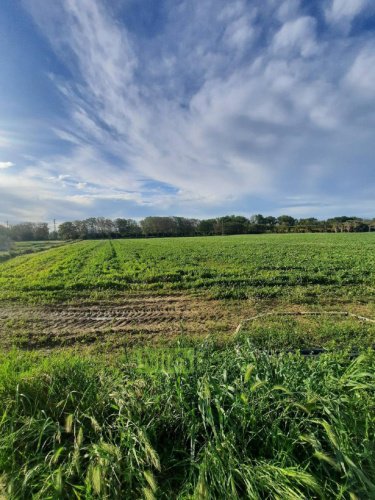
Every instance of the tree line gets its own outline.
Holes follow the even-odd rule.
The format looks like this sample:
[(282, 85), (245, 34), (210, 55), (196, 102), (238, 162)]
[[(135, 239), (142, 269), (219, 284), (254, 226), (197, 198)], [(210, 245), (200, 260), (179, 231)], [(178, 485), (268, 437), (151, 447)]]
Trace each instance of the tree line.
[(60, 224), (56, 232), (50, 231), (48, 223), (36, 223), (26, 222), (6, 227), (0, 225), (0, 248), (9, 245), (9, 241), (37, 241), (53, 239), (69, 240), (86, 239), (119, 238), (164, 237), (224, 235), (245, 234), (279, 233), (328, 232), (362, 232), (375, 231), (375, 219), (367, 219), (351, 216), (343, 216), (320, 220), (313, 218), (302, 218), (298, 219), (288, 215), (283, 215), (276, 217), (257, 214), (248, 218), (236, 215), (229, 215), (222, 217), (202, 220), (182, 217), (166, 216), (168, 217), (149, 216), (140, 221), (132, 219), (118, 218), (114, 220), (102, 217), (93, 217), (82, 220), (70, 221)]
[(9, 226), (0, 225), (0, 250), (7, 249), (11, 241), (40, 241), (52, 239), (53, 237), (57, 237), (57, 235), (52, 233), (49, 229), (48, 223), (42, 222), (40, 223), (25, 222)]

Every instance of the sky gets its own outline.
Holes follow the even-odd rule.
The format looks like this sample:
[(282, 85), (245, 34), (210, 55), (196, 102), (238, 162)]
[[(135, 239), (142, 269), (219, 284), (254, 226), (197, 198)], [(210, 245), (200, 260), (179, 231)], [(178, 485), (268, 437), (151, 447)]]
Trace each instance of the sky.
[(141, 218), (147, 215), (176, 215), (201, 218), (234, 213), (249, 216), (255, 213), (324, 218), (337, 215), (375, 217), (375, 0), (1, 0), (0, 13), (0, 222), (79, 220), (90, 216)]

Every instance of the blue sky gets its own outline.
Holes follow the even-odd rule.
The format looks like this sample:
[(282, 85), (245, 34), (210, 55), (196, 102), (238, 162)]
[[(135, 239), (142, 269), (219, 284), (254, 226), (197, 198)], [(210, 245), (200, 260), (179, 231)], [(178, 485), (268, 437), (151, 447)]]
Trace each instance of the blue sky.
[(375, 217), (375, 1), (369, 0), (56, 0), (2, 0), (0, 12), (0, 221), (71, 219), (96, 215), (134, 217), (167, 214), (204, 217), (233, 213), (248, 215), (255, 213), (326, 217), (344, 214)]

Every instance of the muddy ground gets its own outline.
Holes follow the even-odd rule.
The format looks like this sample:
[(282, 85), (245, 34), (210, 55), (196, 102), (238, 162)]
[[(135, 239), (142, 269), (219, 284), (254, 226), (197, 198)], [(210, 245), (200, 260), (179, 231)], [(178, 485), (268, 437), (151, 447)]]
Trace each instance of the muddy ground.
[(95, 344), (115, 349), (123, 346), (140, 342), (174, 340), (178, 337), (203, 338), (208, 335), (219, 335), (224, 338), (233, 333), (241, 318), (252, 315), (255, 311), (247, 301), (231, 302), (198, 298), (180, 295), (170, 295), (168, 296), (134, 296), (115, 303), (104, 302), (96, 303), (79, 303), (72, 305), (37, 306), (7, 305), (0, 306), (0, 345), (7, 348), (14, 346), (28, 349), (53, 348), (71, 346), (87, 346)]
[[(85, 302), (76, 302), (67, 304), (36, 306), (17, 304), (0, 304), (0, 348), (9, 349), (15, 347), (27, 350), (46, 350), (70, 347), (80, 349), (107, 350), (111, 351), (138, 344), (174, 342), (178, 339), (202, 339), (214, 336), (217, 340), (224, 341), (233, 336), (238, 326), (242, 321), (259, 313), (274, 311), (284, 311), (297, 312), (316, 309), (304, 305), (276, 303), (272, 301), (230, 300), (217, 300), (180, 294), (168, 295), (148, 295), (134, 294), (115, 301)], [(373, 311), (369, 306), (356, 304), (337, 304), (324, 309), (339, 311), (346, 311), (371, 317)], [(319, 324), (319, 315), (316, 320)]]

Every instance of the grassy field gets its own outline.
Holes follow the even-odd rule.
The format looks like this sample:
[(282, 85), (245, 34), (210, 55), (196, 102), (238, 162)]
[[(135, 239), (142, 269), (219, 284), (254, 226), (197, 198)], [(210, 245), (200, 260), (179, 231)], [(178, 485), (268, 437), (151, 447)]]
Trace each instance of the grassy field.
[(4, 489), (11, 498), (85, 498), (238, 499), (372, 499), (375, 493), (374, 419), (375, 387), (375, 359), (373, 353), (365, 353), (352, 361), (346, 354), (326, 354), (313, 359), (292, 355), (271, 356), (256, 351), (249, 341), (237, 340), (223, 349), (207, 344), (195, 347), (193, 364), (185, 371), (169, 364), (169, 370), (141, 371), (125, 356), (108, 359), (57, 354), (46, 357), (14, 352), (2, 358), (0, 366), (0, 471), (3, 475)]
[(66, 242), (55, 240), (57, 241), (36, 241), (14, 242), (12, 245), (11, 249), (6, 251), (0, 251), (0, 263), (11, 258), (21, 255), (23, 255), (50, 249), (66, 244)]
[[(82, 347), (117, 349), (133, 343), (164, 341), (182, 336), (197, 337), (216, 335), (222, 339), (231, 336), (241, 320), (263, 311), (310, 311), (339, 310), (375, 317), (375, 234), (299, 234), (293, 235), (275, 235), (103, 241), (83, 241), (31, 255), (17, 257), (0, 265), (0, 346), (29, 348)], [(358, 329), (357, 321), (340, 322), (347, 331), (345, 338), (350, 337), (350, 328)], [(315, 319), (315, 333), (319, 338), (319, 320)]]
[[(275, 235), (79, 242), (38, 253), (16, 257), (0, 264), (0, 495), (14, 499), (43, 498), (282, 499), (320, 498), (367, 499), (375, 497), (375, 413), (375, 324), (360, 317), (375, 318), (375, 234)], [(299, 350), (323, 349), (327, 352), (317, 356), (302, 356)]]
[(160, 293), (179, 291), (200, 294), (219, 299), (282, 299), (288, 302), (301, 303), (323, 303), (342, 301), (367, 301), (375, 296), (374, 280), (375, 274), (375, 238), (373, 234), (299, 234), (295, 235), (274, 235), (134, 240), (94, 241), (83, 241), (36, 255), (18, 257), (0, 266), (0, 299), (38, 301), (45, 302), (74, 299), (78, 297), (102, 298), (133, 291), (148, 291)]

